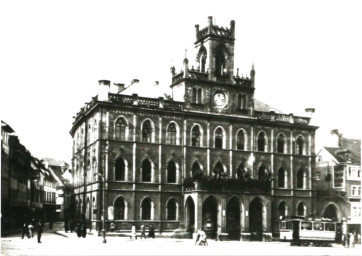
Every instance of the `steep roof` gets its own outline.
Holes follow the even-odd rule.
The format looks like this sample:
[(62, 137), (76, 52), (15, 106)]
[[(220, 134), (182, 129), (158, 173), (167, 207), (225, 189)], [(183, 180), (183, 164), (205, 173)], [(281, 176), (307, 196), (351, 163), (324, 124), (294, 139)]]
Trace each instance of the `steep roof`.
[(7, 132), (11, 133), (15, 132), (11, 127), (11, 126), (6, 123), (5, 122), (1, 120), (1, 129), (3, 129)]
[(361, 140), (357, 139), (352, 139), (340, 137), (340, 146), (338, 147), (323, 147), (339, 162), (346, 162), (345, 156), (346, 152), (350, 154), (350, 159), (351, 163), (356, 164), (360, 164), (361, 162)]

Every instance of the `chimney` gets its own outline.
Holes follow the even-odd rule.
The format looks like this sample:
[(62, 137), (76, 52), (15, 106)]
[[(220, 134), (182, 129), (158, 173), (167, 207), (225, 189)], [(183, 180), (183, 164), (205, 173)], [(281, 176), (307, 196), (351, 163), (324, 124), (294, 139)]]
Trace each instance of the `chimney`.
[(331, 130), (332, 139), (331, 140), (331, 144), (332, 142), (331, 146), (336, 147), (340, 147), (340, 140), (342, 135), (343, 134), (339, 133), (338, 129), (333, 129), (335, 130)]
[(213, 21), (213, 17), (211, 16), (209, 16), (208, 19), (208, 26), (209, 24), (208, 29), (208, 34), (211, 34), (212, 32)]
[(124, 89), (125, 85), (126, 84), (118, 83), (114, 83), (114, 84), (117, 88), (117, 93), (121, 93), (125, 88)]
[(107, 101), (108, 99), (108, 94), (110, 91), (110, 87), (111, 81), (107, 80), (99, 80), (98, 83), (99, 83), (98, 96), (98, 100), (103, 101)]

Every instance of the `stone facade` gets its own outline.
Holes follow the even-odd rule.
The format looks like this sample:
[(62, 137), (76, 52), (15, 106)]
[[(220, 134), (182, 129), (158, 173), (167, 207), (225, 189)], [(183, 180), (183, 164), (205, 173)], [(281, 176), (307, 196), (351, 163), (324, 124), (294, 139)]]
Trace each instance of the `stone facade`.
[[(71, 132), (74, 141), (72, 162), (74, 173), (75, 198), (78, 217), (88, 219), (95, 223), (101, 221), (103, 183), (94, 175), (99, 172), (104, 178), (106, 218), (108, 224), (113, 221), (116, 230), (129, 230), (132, 224), (154, 225), (158, 232), (163, 233), (182, 227), (191, 232), (203, 227), (212, 238), (217, 227), (221, 227), (222, 233), (232, 239), (265, 238), (278, 231), (277, 223), (281, 216), (310, 215), (314, 213), (313, 194), (315, 171), (314, 155), (315, 127), (309, 124), (309, 118), (282, 113), (254, 99), (255, 81), (255, 70), (253, 66), (249, 77), (240, 77), (238, 73), (234, 76), (234, 56), (235, 22), (231, 21), (230, 28), (219, 27), (213, 24), (210, 16), (208, 26), (201, 30), (196, 26), (197, 68), (189, 67), (188, 58), (184, 60), (183, 70), (177, 74), (172, 66), (172, 96), (155, 98), (143, 97), (139, 94), (129, 93), (131, 87), (125, 87), (117, 94), (102, 92), (77, 113)], [(100, 80), (101, 90), (109, 89), (110, 81)]]

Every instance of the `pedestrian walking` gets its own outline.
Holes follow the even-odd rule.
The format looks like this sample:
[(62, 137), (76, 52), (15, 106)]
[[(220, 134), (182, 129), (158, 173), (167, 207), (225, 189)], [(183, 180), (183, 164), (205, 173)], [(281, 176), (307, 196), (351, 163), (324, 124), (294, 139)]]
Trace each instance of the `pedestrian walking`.
[[(28, 227), (29, 237), (33, 238), (34, 236), (34, 230), (35, 220), (33, 220), (33, 221), (29, 223)], [(33, 224), (34, 222), (34, 226)]]
[(87, 230), (86, 222), (84, 221), (82, 224), (82, 228), (81, 229), (82, 233), (82, 237), (85, 238), (86, 238)]
[(195, 243), (195, 245), (198, 244), (199, 240), (201, 236), (201, 229), (198, 229), (196, 238)]
[(145, 226), (143, 225), (141, 225), (141, 240), (142, 238), (146, 239), (146, 235)]
[(222, 227), (218, 226), (216, 234), (216, 241), (220, 241), (221, 229), (221, 228)]
[(208, 245), (208, 244), (205, 231), (202, 229), (201, 229), (200, 233), (200, 237), (198, 245)]
[(25, 235), (29, 238), (30, 238), (29, 233), (28, 225), (26, 221), (24, 221), (22, 228), (22, 234), (21, 239), (24, 239), (24, 235)]
[(66, 234), (69, 230), (69, 223), (67, 217), (64, 222), (64, 227)]
[(70, 232), (73, 233), (74, 227), (74, 220), (71, 219), (69, 224)]
[(153, 226), (154, 225), (150, 225), (150, 227), (148, 237), (155, 238), (155, 230)]
[(135, 225), (132, 225), (131, 232), (131, 237), (129, 237), (133, 240), (136, 240), (137, 238), (136, 229)]
[(78, 222), (76, 228), (76, 232), (78, 237), (80, 238), (82, 235), (81, 224), (82, 223)]
[(350, 233), (349, 236), (349, 247), (351, 247), (349, 248), (354, 247), (355, 242), (355, 238), (353, 233)]
[(43, 226), (41, 221), (39, 220), (37, 224), (37, 237), (38, 243), (41, 243), (41, 238), (43, 231)]

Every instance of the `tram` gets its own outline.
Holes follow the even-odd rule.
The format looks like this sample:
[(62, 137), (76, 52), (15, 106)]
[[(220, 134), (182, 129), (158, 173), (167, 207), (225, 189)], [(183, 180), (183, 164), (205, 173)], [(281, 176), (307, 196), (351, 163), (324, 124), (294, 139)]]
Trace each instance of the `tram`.
[(280, 221), (279, 225), (280, 235), (280, 241), (291, 241), (291, 245), (307, 246), (310, 244), (317, 246), (329, 246), (333, 243), (339, 241), (340, 232), (341, 228), (341, 224), (336, 222), (329, 219), (306, 219), (295, 218), (291, 219), (287, 219)]

